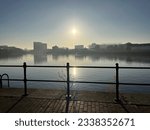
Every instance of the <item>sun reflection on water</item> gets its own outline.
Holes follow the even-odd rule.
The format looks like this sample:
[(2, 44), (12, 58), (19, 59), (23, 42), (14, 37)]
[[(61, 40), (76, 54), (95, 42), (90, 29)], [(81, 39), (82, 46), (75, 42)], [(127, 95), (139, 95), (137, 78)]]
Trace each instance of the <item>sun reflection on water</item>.
[(74, 77), (76, 77), (77, 73), (77, 69), (74, 67), (72, 71), (73, 78)]

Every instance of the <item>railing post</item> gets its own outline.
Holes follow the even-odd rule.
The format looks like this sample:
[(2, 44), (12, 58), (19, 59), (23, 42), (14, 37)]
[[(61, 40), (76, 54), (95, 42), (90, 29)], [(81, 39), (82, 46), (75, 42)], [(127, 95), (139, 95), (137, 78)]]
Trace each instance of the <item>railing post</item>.
[(115, 99), (118, 103), (120, 101), (119, 98), (119, 65), (120, 64), (116, 63), (116, 99)]
[(24, 96), (27, 96), (27, 83), (26, 70), (26, 66), (27, 68), (26, 62), (23, 63), (24, 75)]
[(70, 81), (69, 68), (69, 64), (68, 62), (66, 66), (67, 70), (67, 88), (66, 101), (66, 113), (68, 113), (69, 107), (70, 93)]

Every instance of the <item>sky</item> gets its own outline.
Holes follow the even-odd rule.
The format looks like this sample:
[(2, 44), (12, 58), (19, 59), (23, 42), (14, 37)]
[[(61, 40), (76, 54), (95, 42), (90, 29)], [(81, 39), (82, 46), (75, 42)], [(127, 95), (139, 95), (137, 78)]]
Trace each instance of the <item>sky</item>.
[(77, 44), (83, 44), (85, 47), (92, 43), (102, 44), (121, 43), (131, 42), (136, 43), (150, 43), (150, 0), (0, 0), (0, 45), (5, 45), (14, 46), (22, 48), (32, 49), (33, 43), (35, 41), (47, 43), (49, 48), (55, 45), (62, 47), (66, 47), (73, 48)]

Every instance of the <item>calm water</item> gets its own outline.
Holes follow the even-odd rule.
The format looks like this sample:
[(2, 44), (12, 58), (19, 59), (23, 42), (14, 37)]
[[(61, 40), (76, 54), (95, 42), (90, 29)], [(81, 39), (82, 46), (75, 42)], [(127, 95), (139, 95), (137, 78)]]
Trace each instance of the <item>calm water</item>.
[[(143, 66), (149, 67), (150, 65), (150, 58), (148, 57), (141, 57), (111, 56), (76, 56), (72, 55), (66, 56), (51, 55), (43, 56), (25, 55), (21, 57), (5, 58), (1, 58), (0, 60), (0, 64), (3, 65), (22, 65), (24, 61), (25, 63), (26, 61), (28, 65), (64, 65), (68, 62), (72, 65), (76, 65), (97, 66), (115, 66), (115, 63), (119, 63), (120, 66), (140, 66), (145, 67)], [(72, 68), (70, 71), (71, 80), (88, 81), (104, 81), (115, 82), (115, 70), (113, 69), (85, 69)], [(66, 78), (66, 69), (60, 68), (27, 68), (27, 79), (41, 79), (62, 80)], [(120, 70), (119, 77), (120, 75), (120, 82), (141, 83), (150, 83), (150, 70)], [(72, 88), (73, 89), (77, 90), (100, 91), (111, 92), (115, 90), (115, 86), (113, 85), (105, 85), (85, 84), (71, 84)], [(64, 83), (46, 83), (28, 82), (28, 87), (33, 88), (50, 88), (65, 89), (66, 84)], [(21, 68), (0, 68), (0, 74), (6, 73), (8, 74), (10, 78), (17, 78), (22, 79), (23, 77), (23, 69)], [(121, 85), (120, 88), (121, 92), (135, 92), (150, 93), (150, 86), (131, 86)], [(10, 87), (23, 87), (23, 82), (11, 82)], [(4, 80), (3, 84), (7, 86), (7, 84)]]

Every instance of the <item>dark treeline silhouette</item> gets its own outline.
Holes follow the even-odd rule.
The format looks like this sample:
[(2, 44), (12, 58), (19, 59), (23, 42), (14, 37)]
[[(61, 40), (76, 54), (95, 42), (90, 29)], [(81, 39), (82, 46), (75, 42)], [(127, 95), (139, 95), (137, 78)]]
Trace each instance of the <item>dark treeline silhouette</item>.
[(0, 46), (0, 58), (11, 57), (21, 56), (26, 53), (26, 51), (19, 48), (6, 46)]

